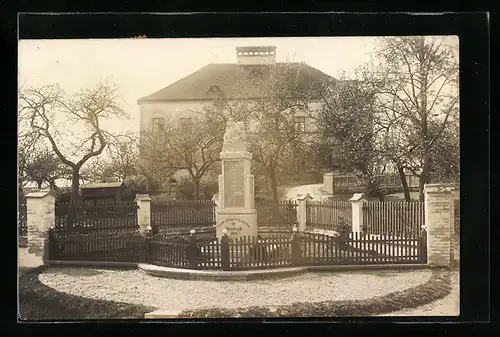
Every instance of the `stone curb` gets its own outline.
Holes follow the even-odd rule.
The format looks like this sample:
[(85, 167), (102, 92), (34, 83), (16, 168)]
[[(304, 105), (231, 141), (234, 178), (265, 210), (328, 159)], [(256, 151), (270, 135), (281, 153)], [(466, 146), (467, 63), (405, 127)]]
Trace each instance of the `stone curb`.
[(150, 275), (160, 277), (164, 277), (177, 279), (194, 280), (240, 281), (245, 281), (257, 279), (284, 277), (295, 275), (308, 272), (335, 271), (364, 270), (397, 269), (427, 269), (432, 268), (424, 264), (377, 265), (337, 265), (311, 266), (278, 268), (259, 270), (237, 271), (221, 271), (197, 270), (174, 268), (164, 267), (147, 264), (137, 264), (137, 268)]

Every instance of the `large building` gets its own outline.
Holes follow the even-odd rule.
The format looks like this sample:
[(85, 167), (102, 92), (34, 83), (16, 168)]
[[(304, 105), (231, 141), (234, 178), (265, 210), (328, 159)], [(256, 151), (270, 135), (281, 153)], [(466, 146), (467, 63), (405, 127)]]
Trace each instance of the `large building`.
[[(275, 74), (285, 73), (292, 74), (294, 85), (305, 85), (327, 83), (336, 83), (336, 79), (304, 63), (276, 62), (276, 46), (249, 46), (245, 47), (237, 47), (235, 53), (236, 63), (225, 63), (209, 64), (189, 75), (157, 91), (139, 99), (138, 103), (140, 107), (140, 127), (141, 133), (160, 131), (169, 118), (181, 121), (187, 121), (207, 104), (211, 104), (221, 94), (228, 101), (246, 100), (250, 102), (264, 98), (263, 88), (256, 83), (255, 78), (259, 76), (266, 76), (266, 69), (272, 68)], [(295, 123), (298, 129), (306, 133), (314, 130), (314, 122), (303, 112), (297, 111), (295, 115)], [(311, 104), (319, 104), (319, 96), (316, 103), (313, 99)]]

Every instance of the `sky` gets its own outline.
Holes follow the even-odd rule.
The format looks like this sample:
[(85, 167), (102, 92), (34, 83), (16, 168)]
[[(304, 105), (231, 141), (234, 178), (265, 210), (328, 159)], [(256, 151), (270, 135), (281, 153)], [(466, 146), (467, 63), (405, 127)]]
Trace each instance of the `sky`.
[(123, 107), (132, 118), (126, 121), (114, 121), (105, 127), (115, 132), (139, 131), (139, 108), (137, 100), (166, 86), (194, 72), (209, 63), (236, 63), (236, 46), (271, 45), (277, 46), (277, 62), (287, 61), (304, 62), (336, 78), (344, 71), (349, 73), (369, 60), (376, 46), (376, 39), (369, 37), (320, 37), (318, 38), (235, 38), (199, 39), (195, 38), (183, 39), (97, 39), (75, 40), (20, 40), (19, 45), (19, 85), (37, 87), (49, 84), (58, 83), (68, 94), (85, 87), (91, 87), (103, 80), (108, 80), (117, 85), (120, 94), (124, 101)]

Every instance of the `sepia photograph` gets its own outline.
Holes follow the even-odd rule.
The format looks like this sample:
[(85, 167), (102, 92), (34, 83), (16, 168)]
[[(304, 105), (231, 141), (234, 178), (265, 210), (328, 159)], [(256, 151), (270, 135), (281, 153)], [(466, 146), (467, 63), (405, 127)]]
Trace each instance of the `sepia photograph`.
[(454, 35), (398, 36), (153, 38), (142, 35), (133, 38), (73, 39), (19, 39), (18, 44), (18, 321), (114, 319), (211, 319), (215, 318), (460, 316), (460, 148), (459, 37)]

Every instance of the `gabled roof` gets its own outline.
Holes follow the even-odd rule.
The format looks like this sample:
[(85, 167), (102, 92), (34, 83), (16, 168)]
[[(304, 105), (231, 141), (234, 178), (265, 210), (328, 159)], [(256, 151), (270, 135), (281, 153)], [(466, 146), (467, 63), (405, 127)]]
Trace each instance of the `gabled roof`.
[(92, 183), (83, 185), (79, 188), (84, 189), (88, 189), (107, 188), (114, 188), (122, 186), (123, 182), (111, 182), (107, 183)]
[[(205, 100), (210, 99), (210, 92), (213, 89), (220, 90), (226, 99), (254, 99), (263, 98), (264, 94), (262, 88), (253, 82), (251, 73), (253, 69), (258, 69), (260, 66), (243, 66), (236, 64), (209, 64), (195, 72), (154, 93), (139, 99), (138, 103), (150, 101), (168, 101), (191, 100)], [(327, 81), (336, 81), (336, 79), (304, 63), (276, 63), (277, 72), (284, 74), (288, 72), (292, 74), (297, 78), (299, 83), (307, 84), (310, 83), (321, 83)]]

